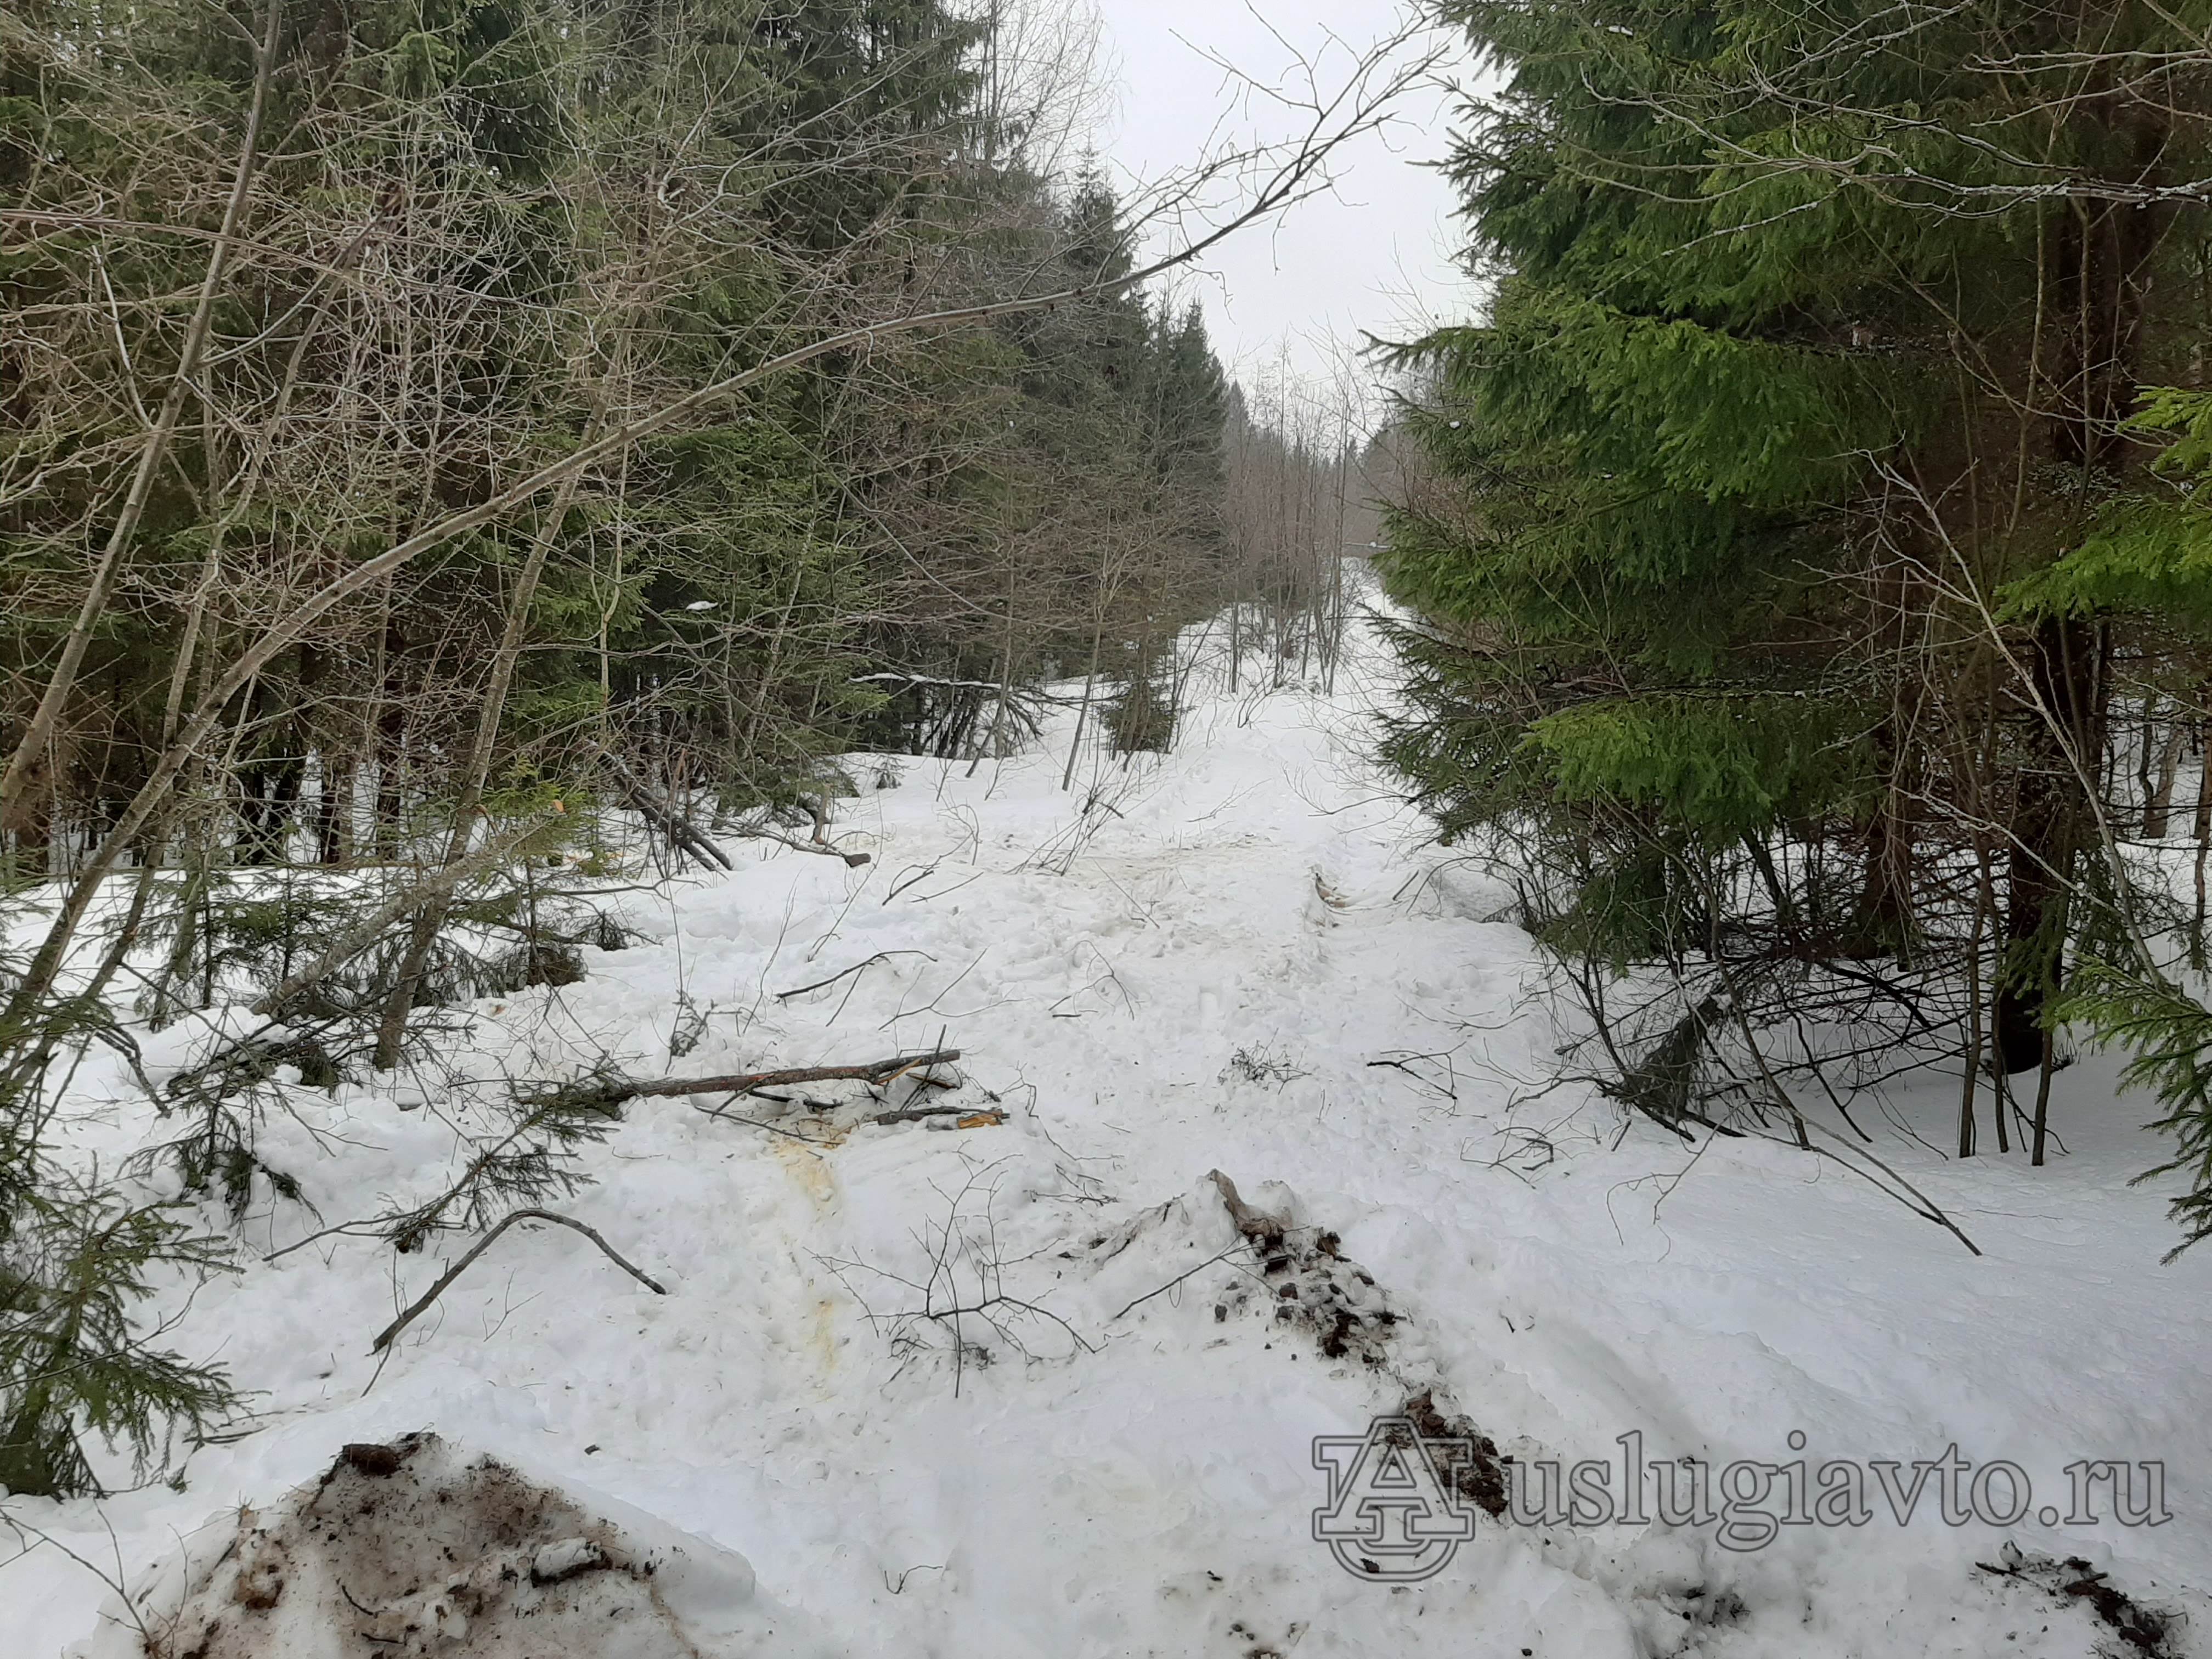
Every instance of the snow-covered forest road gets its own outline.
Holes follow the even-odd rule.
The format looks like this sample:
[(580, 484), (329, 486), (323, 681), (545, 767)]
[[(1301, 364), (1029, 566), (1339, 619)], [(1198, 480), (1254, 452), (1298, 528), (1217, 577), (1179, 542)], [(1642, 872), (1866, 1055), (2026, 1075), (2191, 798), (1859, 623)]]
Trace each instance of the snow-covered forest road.
[[(780, 1620), (759, 1652), (1021, 1659), (1039, 1656), (1841, 1656), (2135, 1654), (2069, 1570), (1996, 1575), (2001, 1547), (2087, 1560), (2142, 1606), (2181, 1613), (2159, 1651), (2212, 1653), (2211, 1252), (2158, 1265), (2172, 1239), (2160, 1188), (2127, 1186), (2157, 1152), (2090, 1062), (2063, 1075), (2057, 1164), (1947, 1160), (1896, 1126), (1939, 1137), (1951, 1092), (1869, 1107), (1881, 1152), (1973, 1237), (1982, 1257), (1834, 1166), (1759, 1142), (1686, 1147), (1572, 1084), (1536, 1098), (1555, 1044), (1526, 936), (1493, 916), (1504, 895), (1426, 836), (1365, 758), (1388, 659), (1368, 641), (1335, 686), (1203, 692), (1173, 755), (1060, 784), (1066, 731), (1006, 763), (860, 762), (836, 831), (867, 866), (743, 842), (738, 872), (620, 900), (642, 944), (590, 956), (581, 983), (472, 1005), (440, 1060), (459, 1077), (565, 1079), (608, 1059), (633, 1073), (711, 1074), (955, 1047), (969, 1119), (854, 1126), (857, 1085), (793, 1090), (841, 1104), (824, 1114), (702, 1097), (635, 1102), (563, 1209), (669, 1288), (656, 1297), (565, 1230), (511, 1230), (379, 1363), (369, 1340), (459, 1255), (338, 1237), (198, 1291), (168, 1340), (260, 1391), (257, 1432), (196, 1453), (182, 1486), (17, 1511), (94, 1565), (134, 1575), (325, 1469), (339, 1446), (423, 1429), (580, 1492), (603, 1493), (743, 1554)], [(1861, 1527), (1785, 1526), (1764, 1549), (1724, 1548), (1714, 1528), (1521, 1526), (1491, 1520), (1425, 1583), (1363, 1583), (1312, 1535), (1329, 1486), (1313, 1437), (1353, 1435), (1422, 1392), (1520, 1458), (1613, 1458), (1632, 1431), (1656, 1460), (2011, 1460), (2036, 1485), (2020, 1526), (1942, 1525), (1933, 1488), (1903, 1528), (1869, 1475), (1875, 1518)], [(261, 1146), (333, 1223), (436, 1187), (453, 1149), (444, 1071), (322, 1092), (300, 1089)], [(47, 1659), (89, 1634), (106, 1590), (49, 1547), (0, 1569), (1, 1653)], [(2040, 1526), (2077, 1458), (2160, 1460), (2172, 1521), (2157, 1528)], [(1295, 1230), (1273, 1275), (1237, 1236), (1212, 1170)], [(75, 1082), (78, 1103), (112, 1097), (118, 1138), (143, 1133), (125, 1078), (95, 1058)], [(248, 1218), (257, 1256), (314, 1230), (295, 1206)], [(191, 1024), (147, 1040), (149, 1069), (182, 1062)]]

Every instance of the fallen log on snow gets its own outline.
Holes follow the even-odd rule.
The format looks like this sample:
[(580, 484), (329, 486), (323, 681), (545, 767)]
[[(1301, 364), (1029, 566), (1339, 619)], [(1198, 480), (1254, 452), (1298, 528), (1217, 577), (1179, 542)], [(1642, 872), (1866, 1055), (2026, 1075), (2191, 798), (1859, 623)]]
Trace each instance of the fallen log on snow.
[(688, 818), (676, 804), (662, 800), (657, 793), (612, 752), (603, 747), (598, 751), (628, 803), (670, 839), (671, 842), (702, 862), (731, 872), (736, 868), (732, 860)]
[(869, 1062), (793, 1068), (696, 1078), (668, 1078), (654, 1080), (614, 1079), (588, 1089), (593, 1104), (616, 1106), (633, 1099), (676, 1097), (692, 1094), (750, 1093), (763, 1088), (828, 1081), (853, 1080), (883, 1087), (910, 1073), (960, 1060), (961, 1050), (940, 1049), (930, 1052), (896, 1055)]

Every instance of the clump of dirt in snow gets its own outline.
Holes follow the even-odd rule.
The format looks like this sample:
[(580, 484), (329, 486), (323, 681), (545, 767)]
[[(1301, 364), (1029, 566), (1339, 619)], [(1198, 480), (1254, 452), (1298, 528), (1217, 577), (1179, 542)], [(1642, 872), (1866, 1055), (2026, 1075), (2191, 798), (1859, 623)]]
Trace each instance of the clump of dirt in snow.
[(2111, 1583), (2108, 1576), (2079, 1556), (2060, 1559), (2044, 1554), (2028, 1554), (2008, 1541), (1999, 1564), (1977, 1563), (1984, 1573), (2030, 1584), (2062, 1601), (2076, 1601), (2085, 1603), (2115, 1635), (2118, 1645), (2100, 1650), (2130, 1659), (2179, 1659), (2179, 1650), (2170, 1645), (2174, 1621), (2169, 1615), (2147, 1608)]
[[(1341, 1255), (1340, 1236), (1319, 1228), (1293, 1225), (1288, 1218), (1247, 1204), (1229, 1176), (1216, 1170), (1206, 1177), (1219, 1192), (1231, 1219), (1258, 1259), (1276, 1322), (1310, 1333), (1324, 1358), (1352, 1359), (1377, 1369), (1386, 1364), (1388, 1344), (1401, 1316), (1389, 1305), (1389, 1297), (1369, 1273)], [(1216, 1320), (1225, 1320), (1230, 1311), (1249, 1306), (1255, 1291), (1241, 1285), (1229, 1291), (1217, 1306)]]
[(1336, 1233), (1303, 1228), (1287, 1232), (1272, 1249), (1261, 1253), (1261, 1270), (1276, 1297), (1275, 1321), (1308, 1331), (1322, 1356), (1334, 1359), (1354, 1358), (1371, 1368), (1385, 1364), (1388, 1346), (1401, 1316), (1389, 1304), (1389, 1296), (1364, 1268), (1343, 1257)]
[(605, 1502), (586, 1506), (489, 1456), (467, 1457), (427, 1432), (386, 1444), (349, 1444), (319, 1481), (296, 1490), (270, 1511), (240, 1510), (234, 1536), (220, 1556), (139, 1598), (168, 1607), (148, 1620), (144, 1643), (94, 1644), (91, 1655), (137, 1651), (149, 1659), (367, 1659), (412, 1654), (469, 1659), (526, 1654), (532, 1659), (718, 1659), (721, 1656), (813, 1654), (817, 1647), (793, 1645), (781, 1611), (756, 1598), (750, 1567), (739, 1557)]
[(1400, 1409), (1419, 1436), (1427, 1440), (1464, 1440), (1471, 1447), (1471, 1455), (1455, 1468), (1451, 1482), (1460, 1495), (1476, 1504), (1494, 1519), (1505, 1514), (1507, 1500), (1504, 1462), (1492, 1438), (1482, 1433), (1465, 1413), (1448, 1413), (1435, 1401), (1433, 1389), (1425, 1389), (1409, 1396)]
[[(1273, 1214), (1246, 1203), (1230, 1178), (1217, 1170), (1209, 1174), (1240, 1234), (1250, 1243), (1261, 1262), (1264, 1282), (1273, 1288), (1274, 1320), (1311, 1334), (1322, 1356), (1334, 1359), (1356, 1357), (1364, 1365), (1381, 1369), (1389, 1362), (1388, 1347), (1403, 1317), (1390, 1307), (1389, 1295), (1363, 1267), (1342, 1255), (1340, 1235), (1324, 1229), (1293, 1226), (1286, 1216)], [(1440, 1407), (1434, 1385), (1410, 1391), (1398, 1410), (1423, 1439), (1465, 1441), (1472, 1453), (1452, 1476), (1456, 1491), (1495, 1518), (1504, 1515), (1507, 1504), (1503, 1461), (1494, 1440), (1480, 1431), (1468, 1416)], [(1236, 1291), (1217, 1308), (1217, 1317), (1226, 1320), (1229, 1301), (1246, 1302), (1244, 1293)]]

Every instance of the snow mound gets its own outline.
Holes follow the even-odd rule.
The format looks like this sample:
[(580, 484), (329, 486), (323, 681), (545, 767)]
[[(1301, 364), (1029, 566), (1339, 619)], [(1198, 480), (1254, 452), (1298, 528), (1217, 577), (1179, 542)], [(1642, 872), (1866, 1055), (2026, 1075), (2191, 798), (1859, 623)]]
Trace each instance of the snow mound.
[(226, 1547), (171, 1565), (139, 1598), (144, 1636), (112, 1611), (104, 1633), (73, 1651), (88, 1659), (366, 1659), (366, 1656), (435, 1655), (441, 1659), (792, 1659), (828, 1651), (800, 1633), (793, 1619), (757, 1594), (753, 1570), (743, 1557), (606, 1499), (542, 1486), (489, 1455), (471, 1456), (429, 1433), (416, 1433), (390, 1443), (349, 1444), (320, 1480), (296, 1489), (269, 1512), (241, 1509)]

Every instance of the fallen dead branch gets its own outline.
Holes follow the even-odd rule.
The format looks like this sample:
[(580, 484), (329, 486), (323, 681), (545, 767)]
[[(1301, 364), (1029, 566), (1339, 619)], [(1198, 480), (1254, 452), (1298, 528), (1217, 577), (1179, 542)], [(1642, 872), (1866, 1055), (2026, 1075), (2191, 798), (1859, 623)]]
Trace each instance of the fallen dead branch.
[(1006, 1113), (998, 1109), (975, 1109), (966, 1106), (937, 1106), (902, 1109), (871, 1116), (866, 1121), (881, 1124), (892, 1124), (934, 1119), (954, 1118), (961, 1120), (962, 1127), (995, 1127), (1006, 1121)]
[(873, 1061), (696, 1078), (670, 1078), (650, 1081), (617, 1079), (588, 1088), (592, 1103), (612, 1106), (635, 1099), (676, 1097), (689, 1094), (748, 1093), (762, 1088), (848, 1079), (884, 1087), (909, 1073), (960, 1060), (961, 1050), (940, 1048), (933, 1052), (897, 1055)]
[(774, 994), (777, 1000), (787, 1000), (830, 987), (851, 975), (858, 974), (872, 966), (895, 957), (911, 954), (928, 957), (928, 953), (917, 951), (888, 951), (880, 952), (823, 979), (807, 985)]
[(835, 846), (828, 837), (830, 818), (827, 791), (821, 794), (802, 793), (792, 797), (792, 804), (807, 814), (812, 823), (811, 837), (803, 840), (775, 826), (773, 809), (730, 829), (727, 833), (743, 838), (768, 841), (795, 851), (839, 858), (854, 869), (872, 863), (872, 855), (866, 853), (848, 853)]
[(1176, 1288), (1207, 1268), (1226, 1260), (1245, 1247), (1241, 1243), (1220, 1251), (1163, 1285), (1134, 1298), (1110, 1317), (1106, 1322), (1110, 1325), (1143, 1304)]
[[(1008, 1293), (1003, 1279), (1006, 1266), (993, 1207), (1006, 1162), (971, 1168), (967, 1182), (950, 1198), (950, 1211), (941, 1221), (931, 1221), (916, 1238), (926, 1261), (912, 1271), (836, 1258), (818, 1258), (854, 1297), (873, 1328), (890, 1334), (894, 1351), (909, 1358), (927, 1346), (917, 1334), (924, 1326), (937, 1326), (950, 1337), (956, 1399), (969, 1364), (991, 1363), (991, 1351), (969, 1324), (978, 1320), (997, 1340), (1025, 1359), (1036, 1359), (1024, 1340), (1025, 1322), (1040, 1322), (1061, 1332), (1077, 1352), (1097, 1352), (1097, 1346), (1062, 1316), (1037, 1302)], [(849, 1275), (857, 1271), (904, 1288), (915, 1300), (896, 1313), (878, 1312)], [(971, 1194), (981, 1193), (981, 1213), (965, 1209)]]
[(614, 754), (602, 747), (600, 756), (629, 803), (672, 842), (703, 862), (729, 872), (735, 871), (732, 860), (674, 805), (661, 799), (657, 793)]
[(811, 1096), (770, 1093), (764, 1089), (748, 1091), (751, 1097), (764, 1100), (789, 1108), (818, 1113), (834, 1110), (839, 1103)]
[[(1413, 1079), (1417, 1085), (1455, 1103), (1458, 1100), (1449, 1054), (1412, 1054), (1408, 1053), (1370, 1060), (1366, 1063), (1368, 1069), (1389, 1068), (1399, 1070)], [(1442, 1062), (1449, 1081), (1441, 1085), (1414, 1069), (1414, 1061)]]
[(742, 838), (768, 841), (795, 851), (841, 858), (849, 867), (861, 867), (872, 862), (873, 855), (865, 853), (846, 853), (820, 837), (811, 841), (799, 839), (763, 824), (741, 826), (730, 832)]
[(374, 1339), (371, 1352), (381, 1352), (417, 1318), (511, 1226), (520, 1221), (533, 1220), (558, 1224), (581, 1234), (595, 1244), (606, 1257), (655, 1294), (666, 1295), (666, 1288), (626, 1260), (592, 1226), (556, 1212), (531, 1207), (513, 1211), (493, 1226), (487, 1234), (423, 1294)]

